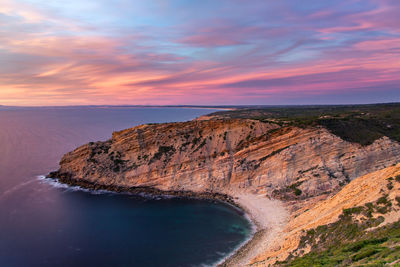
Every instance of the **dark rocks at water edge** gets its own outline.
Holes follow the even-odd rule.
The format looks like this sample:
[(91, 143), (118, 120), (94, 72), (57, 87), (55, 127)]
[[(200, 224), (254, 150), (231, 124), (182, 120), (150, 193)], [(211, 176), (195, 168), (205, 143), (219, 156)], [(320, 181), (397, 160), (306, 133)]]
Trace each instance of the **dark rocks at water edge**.
[(151, 196), (171, 196), (183, 198), (191, 198), (209, 200), (215, 200), (227, 203), (232, 205), (238, 208), (241, 208), (229, 195), (216, 192), (198, 192), (188, 191), (170, 190), (166, 191), (162, 190), (152, 187), (143, 186), (131, 187), (127, 187), (115, 185), (106, 185), (92, 182), (81, 179), (77, 179), (73, 178), (71, 174), (67, 173), (62, 173), (55, 171), (56, 172), (51, 172), (45, 177), (47, 178), (56, 179), (60, 182), (72, 186), (78, 186), (82, 188), (93, 190), (105, 190), (120, 193), (130, 193), (136, 195), (143, 194)]

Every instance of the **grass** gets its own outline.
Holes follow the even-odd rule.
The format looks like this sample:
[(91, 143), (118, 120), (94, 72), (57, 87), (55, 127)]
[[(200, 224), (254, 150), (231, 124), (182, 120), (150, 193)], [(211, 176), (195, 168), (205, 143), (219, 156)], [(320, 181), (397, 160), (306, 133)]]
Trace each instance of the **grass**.
[(245, 108), (229, 111), (223, 111), (210, 114), (222, 118), (242, 118), (253, 119), (266, 122), (272, 122), (284, 126), (295, 126), (303, 128), (313, 126), (321, 126), (326, 127), (329, 131), (347, 141), (368, 145), (372, 143), (383, 136), (387, 136), (394, 140), (400, 141), (400, 103), (391, 103), (389, 104), (357, 105), (308, 106), (265, 107), (263, 108)]
[[(379, 215), (381, 206), (391, 210), (392, 203), (388, 200), (387, 196), (383, 196), (374, 203), (367, 203), (367, 205), (344, 209), (337, 222), (322, 226), (309, 230), (302, 235), (298, 249), (300, 251), (306, 248), (311, 248), (310, 252), (301, 256), (290, 255), (285, 261), (276, 263), (278, 265), (285, 266), (382, 266), (400, 260), (400, 221), (380, 227), (379, 226), (385, 219)], [(365, 230), (372, 227), (378, 227), (373, 230), (367, 231)], [(378, 213), (375, 217), (371, 216), (371, 212)]]
[(382, 227), (366, 235), (361, 235), (360, 240), (344, 243), (336, 246), (332, 246), (320, 251), (313, 251), (301, 257), (293, 258), (286, 262), (282, 262), (281, 265), (288, 266), (352, 266), (381, 266), (386, 265), (400, 259), (400, 220), (398, 222)]

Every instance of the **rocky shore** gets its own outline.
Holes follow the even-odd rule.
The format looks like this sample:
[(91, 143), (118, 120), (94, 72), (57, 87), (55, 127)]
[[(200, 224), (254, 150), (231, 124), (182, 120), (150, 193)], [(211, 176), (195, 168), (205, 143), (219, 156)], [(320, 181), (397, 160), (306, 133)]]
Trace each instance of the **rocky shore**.
[(226, 194), (219, 193), (215, 192), (200, 192), (186, 191), (170, 190), (166, 191), (158, 189), (153, 187), (141, 186), (125, 187), (127, 186), (109, 185), (100, 184), (93, 182), (87, 181), (80, 179), (75, 179), (70, 175), (60, 173), (56, 172), (51, 172), (45, 177), (48, 178), (57, 179), (57, 181), (71, 186), (78, 186), (82, 188), (93, 190), (103, 190), (120, 193), (129, 193), (138, 195), (143, 194), (151, 196), (171, 196), (185, 198), (192, 198), (210, 200), (215, 200), (224, 202), (234, 206), (238, 208), (242, 208), (239, 204), (234, 201), (232, 197)]
[(282, 127), (276, 124), (245, 119), (215, 119), (213, 120), (197, 120), (179, 123), (148, 124), (114, 133), (111, 139), (104, 142), (94, 142), (80, 147), (64, 156), (61, 161), (59, 170), (51, 173), (47, 177), (56, 178), (61, 182), (95, 190), (108, 190), (118, 192), (129, 192), (135, 194), (162, 195), (218, 200), (239, 207), (248, 214), (257, 227), (256, 233), (251, 240), (239, 249), (236, 254), (226, 260), (221, 266), (245, 266), (252, 264), (259, 266), (266, 266), (289, 255), (291, 250), (296, 248), (297, 239), (287, 239), (293, 243), (283, 245), (278, 242), (280, 238), (290, 232), (287, 228), (296, 217), (313, 208), (317, 204), (331, 198), (356, 181), (358, 177), (389, 168), (400, 162), (400, 144), (386, 137), (375, 140), (372, 144), (366, 146), (345, 141), (322, 127)]

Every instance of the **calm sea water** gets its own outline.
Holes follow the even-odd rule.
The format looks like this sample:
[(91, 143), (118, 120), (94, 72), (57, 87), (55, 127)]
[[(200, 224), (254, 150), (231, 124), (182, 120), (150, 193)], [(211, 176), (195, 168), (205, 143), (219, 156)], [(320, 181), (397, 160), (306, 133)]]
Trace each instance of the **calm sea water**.
[(127, 128), (143, 123), (181, 121), (187, 120), (213, 111), (202, 109), (159, 108), (78, 108), (29, 108), (9, 110), (0, 109), (0, 266), (203, 266), (212, 265), (230, 253), (249, 236), (251, 226), (241, 213), (228, 205), (206, 201), (182, 199), (148, 199), (127, 195), (107, 193), (98, 194), (53, 186), (37, 177), (58, 168), (58, 162), (63, 154), (87, 142), (108, 139), (113, 131)]

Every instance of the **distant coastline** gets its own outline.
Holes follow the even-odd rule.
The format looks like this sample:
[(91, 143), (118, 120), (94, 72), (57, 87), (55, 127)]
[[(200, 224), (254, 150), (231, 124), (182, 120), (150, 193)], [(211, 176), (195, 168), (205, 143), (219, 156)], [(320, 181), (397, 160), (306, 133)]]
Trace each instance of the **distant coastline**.
[(108, 108), (183, 108), (206, 109), (235, 110), (240, 109), (248, 109), (283, 108), (302, 108), (325, 107), (363, 107), (385, 105), (398, 105), (400, 102), (383, 102), (381, 103), (366, 103), (332, 104), (297, 104), (257, 105), (258, 104), (252, 105), (56, 105), (26, 106), (0, 105), (0, 109), (34, 108), (103, 108), (101, 107)]
[[(59, 109), (82, 108), (167, 108), (200, 109), (223, 110), (235, 110), (239, 108), (244, 108), (240, 106), (207, 106), (185, 105), (79, 105), (45, 106), (16, 106), (0, 105), (0, 110), (19, 109), (50, 109), (48, 108), (55, 109)], [(245, 107), (250, 107), (249, 105)]]

